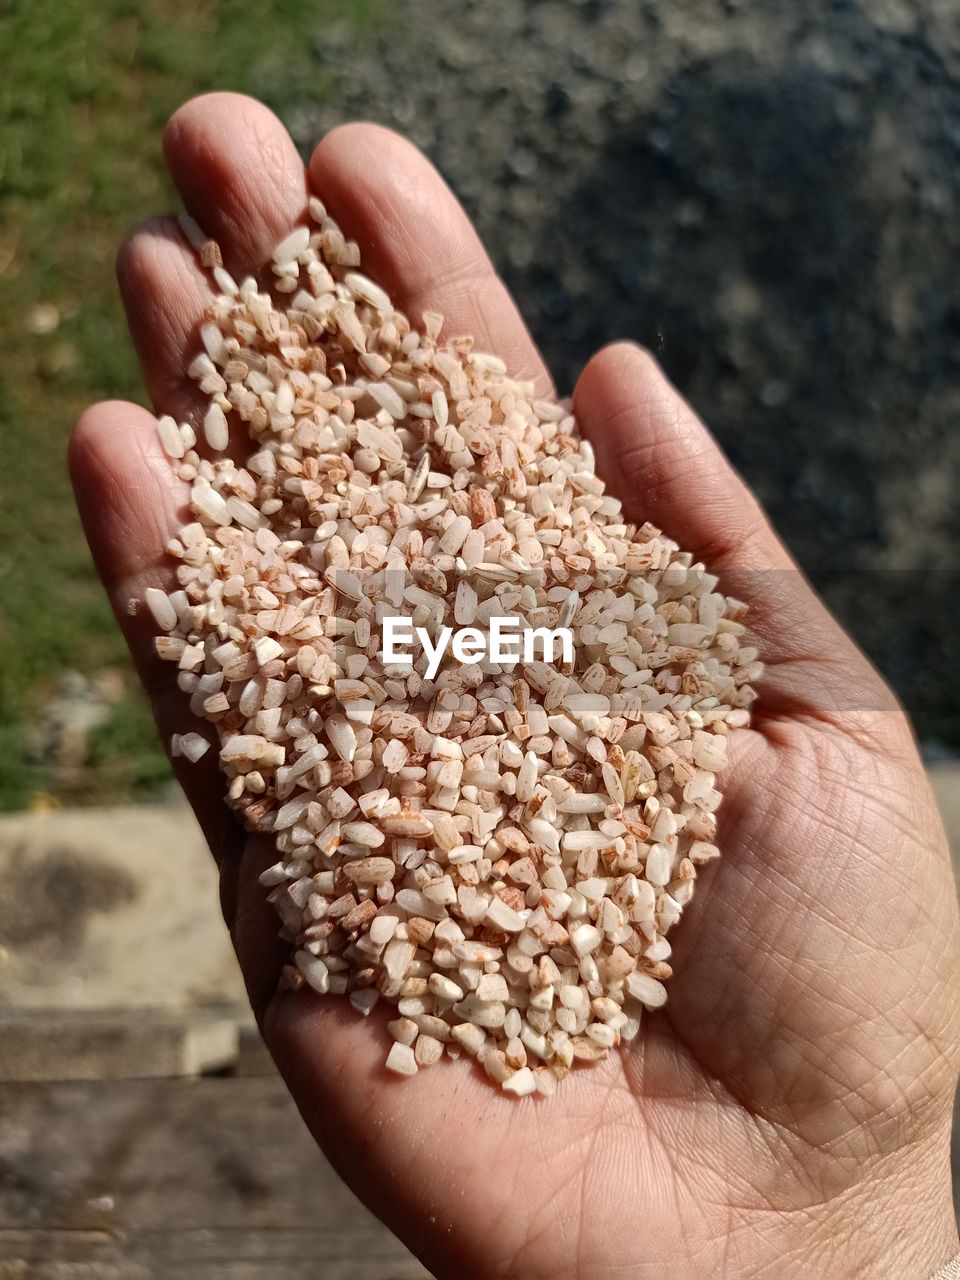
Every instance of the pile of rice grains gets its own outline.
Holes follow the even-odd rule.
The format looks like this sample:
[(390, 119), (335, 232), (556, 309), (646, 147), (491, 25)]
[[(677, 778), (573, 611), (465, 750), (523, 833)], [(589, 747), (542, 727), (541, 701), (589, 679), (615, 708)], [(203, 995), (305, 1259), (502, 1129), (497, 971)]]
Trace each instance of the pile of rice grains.
[[(691, 899), (698, 868), (718, 856), (714, 832), (728, 732), (746, 725), (760, 667), (755, 650), (740, 646), (745, 606), (717, 591), (717, 580), (653, 526), (626, 524), (619, 501), (607, 495), (567, 405), (543, 399), (465, 337), (445, 336), (441, 315), (426, 313), (419, 331), (359, 269), (359, 251), (314, 198), (310, 218), (276, 246), (269, 291), (225, 272), (218, 247), (187, 217), (182, 227), (217, 285), (190, 374), (208, 399), (201, 446), (192, 426), (161, 417), (159, 437), (177, 475), (190, 486), (194, 518), (168, 546), (179, 588), (145, 592), (159, 631), (156, 652), (175, 666), (192, 712), (210, 722), (232, 805), (252, 831), (273, 833), (278, 861), (260, 877), (292, 949), (283, 985), (341, 994), (364, 1016), (382, 999), (396, 1008), (386, 1066), (400, 1075), (467, 1053), (509, 1094), (552, 1093), (576, 1060), (596, 1061), (638, 1034), (642, 1013), (664, 1005), (671, 950), (667, 935)], [(381, 626), (385, 616), (408, 618), (434, 636), (442, 626), (488, 628), (493, 617), (519, 619), (520, 628), (570, 628), (574, 662), (445, 663), (427, 679), (425, 655), (384, 665)], [(173, 737), (173, 753), (195, 761), (210, 747), (206, 736), (191, 732)]]

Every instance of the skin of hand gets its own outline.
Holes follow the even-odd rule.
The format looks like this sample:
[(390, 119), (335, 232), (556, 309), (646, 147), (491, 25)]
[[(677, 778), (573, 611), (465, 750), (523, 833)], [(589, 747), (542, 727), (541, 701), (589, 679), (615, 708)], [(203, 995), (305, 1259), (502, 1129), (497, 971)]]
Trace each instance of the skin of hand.
[[(703, 872), (693, 902), (673, 937), (675, 971), (665, 1009), (648, 1017), (635, 1044), (567, 1077), (553, 1099), (508, 1099), (467, 1062), (444, 1064), (405, 1081), (383, 1071), (388, 1010), (362, 1020), (341, 999), (275, 990), (286, 949), (255, 877), (271, 857), (262, 837), (246, 837), (223, 802), (215, 751), (195, 765), (174, 763), (220, 866), (223, 908), (265, 1040), (317, 1142), (356, 1193), (440, 1276), (620, 1279), (624, 1277), (930, 1277), (959, 1247), (950, 1196), (950, 1111), (960, 1063), (957, 903), (945, 838), (905, 717), (887, 687), (818, 601), (714, 442), (644, 350), (619, 343), (594, 356), (576, 384), (574, 406), (604, 476), (632, 519), (653, 521), (721, 576), (721, 588), (750, 603), (749, 626), (767, 666), (752, 728), (735, 733), (720, 815), (721, 861)], [(187, 209), (222, 247), (226, 266), (237, 278), (263, 268), (278, 238), (302, 217), (312, 189), (361, 248), (363, 267), (416, 322), (427, 307), (445, 313), (448, 332), (469, 334), (547, 392), (551, 382), (531, 339), (459, 204), (420, 152), (388, 130), (360, 123), (336, 128), (319, 143), (306, 170), (281, 123), (251, 98), (219, 93), (189, 102), (174, 115), (164, 135), (166, 160)], [(134, 404), (107, 401), (84, 412), (71, 439), (70, 465), (87, 536), (165, 738), (188, 727), (185, 699), (152, 651), (150, 615), (129, 606), (150, 584), (170, 588), (174, 572), (162, 549), (186, 518), (185, 493), (158, 445), (153, 416)], [(119, 252), (119, 281), (151, 398), (157, 410), (195, 420), (199, 396), (186, 376), (211, 286), (172, 218), (158, 218), (134, 230)]]

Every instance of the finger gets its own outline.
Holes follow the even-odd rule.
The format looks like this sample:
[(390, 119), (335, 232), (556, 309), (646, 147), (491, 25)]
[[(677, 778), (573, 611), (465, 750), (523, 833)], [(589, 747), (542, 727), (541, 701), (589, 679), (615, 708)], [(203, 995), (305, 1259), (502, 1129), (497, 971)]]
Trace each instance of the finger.
[(760, 712), (793, 709), (800, 703), (830, 713), (888, 705), (892, 699), (882, 682), (822, 604), (774, 532), (755, 497), (734, 470), (706, 428), (666, 378), (651, 355), (633, 344), (621, 343), (602, 350), (585, 368), (574, 391), (574, 408), (583, 431), (594, 447), (598, 470), (622, 502), (628, 518), (639, 523), (650, 521), (720, 576), (720, 589), (749, 603), (748, 624), (769, 667), (763, 681)]
[(756, 500), (722, 454), (712, 437), (666, 378), (655, 359), (644, 349), (629, 343), (617, 343), (600, 351), (586, 366), (574, 390), (574, 406), (583, 431), (594, 447), (598, 467), (609, 477), (608, 487), (623, 501), (628, 517), (641, 523), (648, 520), (662, 528), (668, 536), (709, 561), (711, 566), (745, 569), (788, 569), (795, 566), (773, 533)]
[(187, 243), (175, 217), (153, 218), (135, 229), (124, 241), (117, 258), (117, 278), (132, 336), (150, 398), (158, 413), (169, 413), (179, 420), (198, 424), (207, 400), (186, 373), (192, 358), (202, 349), (199, 334), (205, 309), (214, 295), (208, 276)]
[[(214, 94), (188, 102), (173, 115), (163, 136), (167, 162), (188, 211), (221, 247), (229, 270), (238, 277), (258, 273), (276, 241), (304, 212), (307, 184), (303, 166), (283, 126), (264, 106), (238, 94)], [(206, 403), (185, 371), (200, 347), (199, 328), (215, 290), (175, 218), (159, 218), (145, 224), (128, 237), (118, 258), (118, 276), (132, 334), (155, 408), (196, 424)]]
[(168, 168), (186, 207), (207, 234), (219, 243), (228, 270), (237, 277), (258, 273), (271, 256), (274, 246), (304, 215), (307, 202), (307, 181), (303, 164), (286, 129), (272, 112), (256, 100), (241, 94), (217, 92), (192, 99), (174, 113), (164, 132), (164, 153)]
[(552, 385), (542, 359), (506, 287), (497, 274), (466, 213), (437, 171), (416, 147), (391, 131), (371, 124), (348, 124), (332, 130), (316, 147), (309, 166), (310, 185), (348, 235), (359, 243), (363, 270), (380, 283), (417, 326), (425, 309), (440, 311), (445, 317), (447, 335), (473, 335), (478, 349), (496, 354), (506, 362), (511, 376), (535, 381), (539, 394), (548, 394)]
[[(165, 747), (173, 733), (191, 729), (214, 741), (207, 722), (191, 721), (184, 693), (178, 688), (173, 664), (159, 660), (152, 644), (158, 628), (142, 602), (146, 588), (177, 589), (172, 560), (165, 554), (165, 545), (190, 516), (187, 508), (188, 488), (176, 476), (160, 446), (154, 417), (141, 407), (123, 402), (103, 402), (86, 411), (77, 423), (70, 442), (69, 465), (78, 507), (94, 560), (152, 706)], [(217, 752), (211, 749), (195, 765), (178, 758), (172, 765), (216, 856), (223, 858), (237, 845), (239, 828), (222, 800), (223, 784), (217, 765)]]
[[(130, 327), (152, 403), (158, 413), (169, 414), (194, 426), (198, 437), (197, 450), (201, 455), (208, 451), (200, 424), (211, 400), (187, 372), (193, 360), (203, 349), (200, 331), (206, 309), (214, 297), (214, 291), (195, 254), (187, 244), (177, 219), (166, 217), (147, 221), (127, 238), (118, 257), (118, 277)], [(236, 416), (230, 414), (232, 445), (228, 451), (239, 461), (249, 450), (249, 430)]]
[(153, 708), (161, 739), (166, 747), (173, 732), (198, 731), (212, 743), (211, 749), (195, 764), (178, 757), (171, 762), (220, 868), (220, 902), (254, 1007), (259, 1016), (274, 990), (289, 948), (279, 940), (277, 919), (256, 877), (277, 855), (271, 839), (247, 836), (224, 800), (224, 779), (219, 769), (216, 736), (208, 722), (192, 716), (172, 665), (157, 658), (153, 642), (158, 627), (142, 602), (146, 588), (177, 589), (172, 560), (165, 553), (165, 545), (189, 517), (187, 484), (179, 480), (160, 446), (154, 417), (138, 406), (122, 402), (106, 402), (90, 408), (78, 421), (70, 441), (69, 462), (76, 498), (93, 557)]
[[(271, 112), (250, 98), (233, 94), (213, 94), (188, 102), (171, 117), (163, 138), (167, 163), (189, 213), (220, 246), (228, 269), (239, 278), (260, 272), (276, 241), (300, 219), (306, 204), (306, 171), (285, 129)], [(174, 217), (152, 219), (135, 230), (125, 241), (118, 258), (118, 276), (122, 297), (150, 396), (157, 410), (196, 423), (206, 402), (187, 375), (187, 366), (201, 348), (199, 330), (205, 309), (215, 295), (212, 283)]]

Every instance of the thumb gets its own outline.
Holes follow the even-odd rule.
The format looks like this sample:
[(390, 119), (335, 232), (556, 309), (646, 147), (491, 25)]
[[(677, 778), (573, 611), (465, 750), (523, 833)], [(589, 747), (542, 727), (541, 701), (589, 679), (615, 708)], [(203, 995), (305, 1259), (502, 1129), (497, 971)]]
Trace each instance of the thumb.
[(588, 363), (574, 390), (574, 408), (583, 432), (595, 449), (598, 472), (623, 503), (627, 518), (640, 524), (651, 522), (721, 577), (720, 589), (750, 605), (747, 622), (765, 666), (759, 717), (807, 711), (839, 720), (852, 711), (890, 709), (895, 705), (891, 692), (822, 603), (773, 530), (761, 506), (708, 431), (646, 350), (624, 341), (603, 349)]

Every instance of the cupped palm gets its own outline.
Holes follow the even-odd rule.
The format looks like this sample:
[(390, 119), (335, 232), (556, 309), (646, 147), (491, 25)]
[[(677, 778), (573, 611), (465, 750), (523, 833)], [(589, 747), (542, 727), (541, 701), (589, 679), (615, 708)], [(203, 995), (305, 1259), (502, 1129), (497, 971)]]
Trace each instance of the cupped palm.
[[(343, 1176), (431, 1267), (444, 1274), (525, 1277), (926, 1275), (955, 1248), (947, 1163), (950, 1105), (958, 1068), (958, 913), (945, 842), (906, 721), (883, 683), (820, 605), (707, 433), (642, 350), (621, 344), (595, 356), (576, 386), (575, 407), (605, 476), (633, 519), (654, 521), (722, 576), (721, 587), (751, 604), (750, 625), (767, 666), (753, 727), (734, 735), (720, 823), (721, 862), (702, 872), (695, 897), (676, 933), (669, 1004), (645, 1021), (636, 1043), (598, 1065), (573, 1071), (554, 1098), (505, 1099), (470, 1062), (448, 1063), (403, 1082), (382, 1072), (386, 1012), (362, 1021), (342, 1000), (276, 992), (284, 950), (255, 876), (270, 849), (236, 829), (211, 755), (181, 777), (221, 866), (224, 906), (260, 1025), (306, 1121)], [(547, 390), (550, 382), (531, 340), (460, 207), (423, 157), (398, 137), (369, 125), (338, 128), (320, 143), (306, 172), (281, 124), (258, 103), (231, 95), (214, 95), (181, 108), (166, 131), (167, 160), (188, 209), (220, 243), (233, 274), (257, 273), (279, 236), (302, 216), (310, 185), (361, 247), (365, 267), (416, 320), (429, 307)], [(187, 707), (150, 650), (150, 624), (127, 603), (172, 575), (162, 549), (183, 518), (184, 493), (157, 445), (152, 417), (133, 404), (105, 403), (88, 410), (75, 430), (70, 459), (87, 535), (165, 734), (183, 728)], [(119, 279), (155, 408), (186, 419), (199, 408), (186, 372), (210, 287), (172, 218), (139, 227), (120, 252)]]

